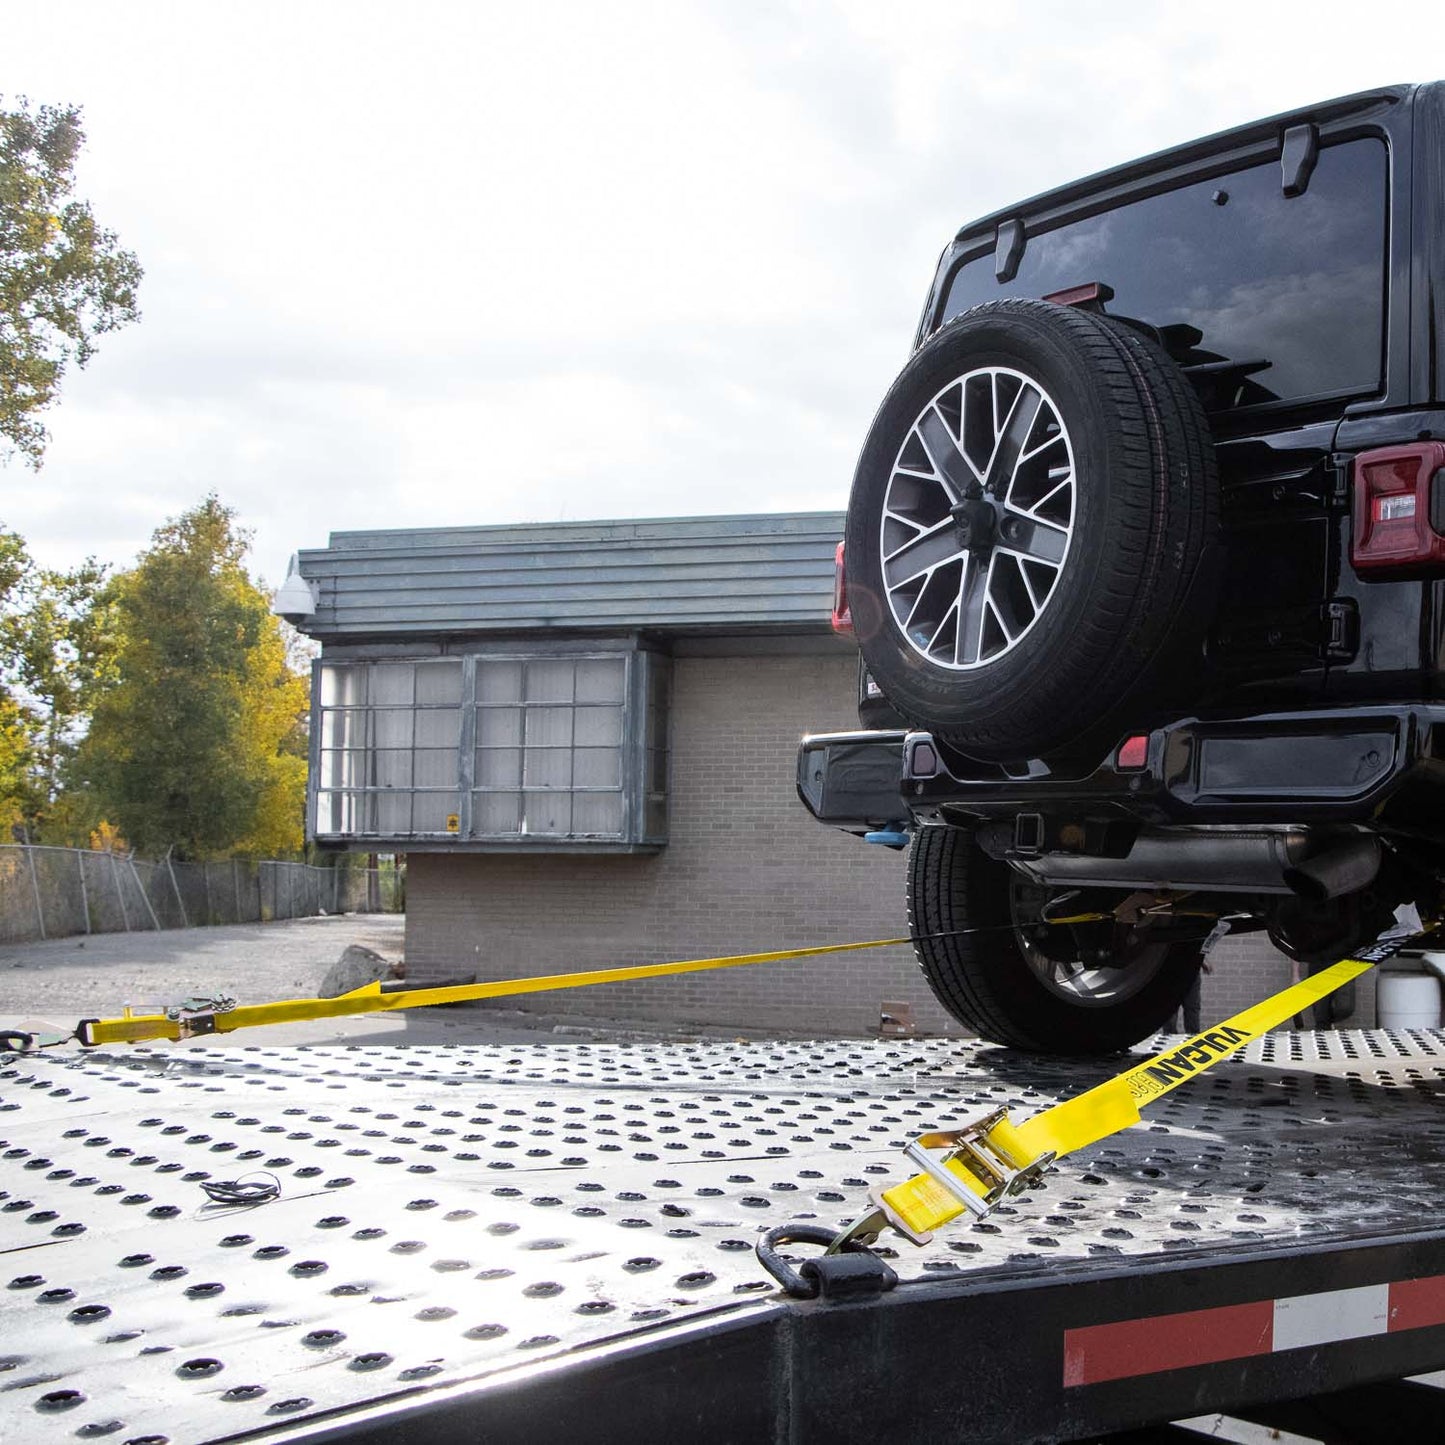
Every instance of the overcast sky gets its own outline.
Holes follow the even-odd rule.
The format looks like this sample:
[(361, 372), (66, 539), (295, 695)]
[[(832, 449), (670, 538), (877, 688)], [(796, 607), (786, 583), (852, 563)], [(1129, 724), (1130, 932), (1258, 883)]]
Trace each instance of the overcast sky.
[(293, 549), (324, 545), (331, 529), (841, 508), (869, 417), (905, 356), (938, 251), (962, 221), (1077, 175), (1256, 116), (1375, 85), (1445, 73), (1445, 22), (1437, 5), (948, 3), (427, 3), (54, 1), (4, 9), (0, 96), (82, 104), (88, 136), (80, 190), (145, 265), (141, 323), (109, 338), (48, 415), (53, 438), (43, 470), (0, 466), (0, 520), (23, 533), (42, 562), (130, 561), (156, 526), (214, 489), (256, 533), (254, 566), (276, 585)]

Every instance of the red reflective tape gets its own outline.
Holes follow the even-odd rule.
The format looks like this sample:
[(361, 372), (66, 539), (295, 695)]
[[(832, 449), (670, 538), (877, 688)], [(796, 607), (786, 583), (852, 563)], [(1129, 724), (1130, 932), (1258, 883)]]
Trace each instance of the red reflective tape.
[(1273, 1340), (1274, 1300), (1268, 1300), (1065, 1330), (1063, 1386), (1079, 1386), (1271, 1353)]
[(1389, 1289), (1388, 1331), (1393, 1332), (1445, 1324), (1445, 1274), (1390, 1283)]

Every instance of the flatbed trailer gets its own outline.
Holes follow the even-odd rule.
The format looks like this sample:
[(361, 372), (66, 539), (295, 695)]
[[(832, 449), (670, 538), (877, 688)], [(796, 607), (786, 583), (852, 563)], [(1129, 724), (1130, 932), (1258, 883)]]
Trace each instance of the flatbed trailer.
[[(1019, 1118), (1111, 1075), (1115, 1064), (1045, 1060), (958, 1040), (311, 1047), (185, 1045), (0, 1056), (0, 1438), (8, 1442), (308, 1440), (992, 1441), (1201, 1438), (1169, 1421), (1224, 1411), (1328, 1441), (1445, 1439), (1445, 1392), (1403, 1378), (1445, 1367), (1445, 1093), (1445, 1039), (1437, 1032), (1273, 1033), (1157, 1104), (1143, 1124), (1063, 1162), (1042, 1189), (940, 1230), (929, 1245), (882, 1248), (900, 1284), (802, 1301), (782, 1293), (753, 1250), (767, 1228), (799, 1219), (835, 1228), (867, 1210), (867, 1188), (911, 1173), (899, 1151), (915, 1135), (1006, 1104)], [(250, 1208), (211, 1201), (200, 1186), (260, 1170), (279, 1180), (280, 1197)]]

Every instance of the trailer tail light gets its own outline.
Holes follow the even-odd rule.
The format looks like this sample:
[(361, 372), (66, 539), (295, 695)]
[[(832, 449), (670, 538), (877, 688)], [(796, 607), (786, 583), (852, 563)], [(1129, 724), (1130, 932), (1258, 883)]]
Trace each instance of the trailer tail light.
[(848, 601), (845, 571), (845, 544), (841, 540), (837, 546), (835, 554), (835, 568), (834, 591), (831, 621), (833, 631), (841, 636), (854, 637), (854, 628)]
[(1417, 572), (1423, 569), (1445, 569), (1445, 444), (1433, 441), (1377, 449), (1359, 454), (1354, 460), (1352, 564), (1361, 572), (1381, 574)]

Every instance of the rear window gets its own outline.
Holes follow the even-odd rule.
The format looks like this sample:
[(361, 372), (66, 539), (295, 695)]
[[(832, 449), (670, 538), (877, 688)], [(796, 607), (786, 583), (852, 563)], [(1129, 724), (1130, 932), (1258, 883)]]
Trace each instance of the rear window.
[(1288, 199), (1282, 193), (1280, 164), (1274, 161), (1163, 193), (1028, 238), (1016, 278), (1002, 285), (995, 282), (993, 252), (962, 265), (949, 285), (943, 320), (988, 299), (1011, 295), (1036, 297), (1090, 282), (1104, 282), (1115, 290), (1108, 313), (1138, 319), (1159, 329), (1172, 355), (1206, 381), (1205, 400), (1213, 409), (1379, 390), (1382, 373), (1386, 251), (1387, 151), (1382, 141), (1368, 137), (1323, 148), (1305, 195)]

